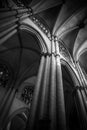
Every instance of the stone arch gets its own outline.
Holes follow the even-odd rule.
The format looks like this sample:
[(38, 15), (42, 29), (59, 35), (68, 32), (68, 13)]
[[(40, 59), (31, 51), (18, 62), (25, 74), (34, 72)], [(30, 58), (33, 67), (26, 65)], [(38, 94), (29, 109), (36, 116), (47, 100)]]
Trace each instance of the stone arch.
[[(70, 127), (67, 129), (71, 129), (74, 128), (72, 129), (78, 128), (80, 129), (79, 126), (80, 128), (79, 123), (79, 117), (77, 109), (77, 106), (78, 102), (76, 100), (77, 96), (76, 98), (77, 89), (76, 91), (77, 86), (80, 86), (80, 83), (79, 78), (75, 71), (73, 66), (71, 65), (66, 61), (62, 59), (61, 58), (62, 70), (62, 76), (63, 74), (62, 78), (63, 80), (64, 96), (65, 103), (66, 119), (66, 123), (67, 127)], [(64, 80), (65, 77), (65, 82)], [(76, 123), (77, 121), (77, 125)]]
[[(33, 47), (28, 48), (29, 50), (39, 54), (40, 57), (42, 53), (46, 53), (47, 52), (47, 48), (45, 43), (40, 35), (36, 30), (31, 27), (30, 27), (27, 25), (22, 24), (22, 25), (19, 26), (18, 31), (13, 34), (9, 37), (8, 38), (4, 43), (4, 40), (1, 46), (1, 48), (2, 48), (0, 52), (1, 54), (7, 51), (10, 51), (12, 49), (18, 49), (20, 46), (20, 42), (19, 45), (16, 45), (19, 47), (14, 46), (16, 47), (12, 47), (12, 45), (6, 42), (9, 42), (9, 39), (10, 41), (11, 42), (13, 41), (11, 40), (10, 39), (12, 39), (14, 36), (15, 35), (20, 32), (22, 31), (23, 32), (32, 36), (34, 36), (37, 41), (37, 43), (38, 49), (36, 50), (34, 49), (36, 45), (33, 44), (34, 47), (32, 48)], [(5, 44), (7, 48), (3, 48), (3, 47)], [(10, 46), (11, 45), (11, 47), (7, 47)], [(19, 42), (21, 41), (17, 41)], [(21, 37), (22, 39), (22, 36)]]
[(79, 79), (80, 81), (79, 76), (74, 66), (70, 64), (69, 63), (67, 60), (63, 59), (61, 59), (61, 64), (65, 66), (66, 66), (66, 67), (70, 74), (75, 86), (81, 85), (80, 84)]
[[(38, 33), (38, 31), (35, 35), (35, 33), (32, 32), (34, 31), (30, 32), (29, 31), (29, 30), (26, 31), (26, 29), (23, 29), (19, 28), (18, 31), (16, 31), (11, 35), (9, 37), (8, 36), (6, 40), (2, 42), (0, 52), (0, 56), (5, 58), (2, 60), (6, 60), (7, 62), (7, 59), (9, 63), (10, 62), (9, 65), (12, 61), (10, 60), (14, 60), (14, 58), (19, 62), (17, 63), (20, 63), (16, 68), (15, 65), (17, 62), (14, 61), (11, 65), (12, 67), (12, 65), (14, 66), (13, 69), (15, 70), (17, 67), (17, 72), (16, 74), (18, 75), (20, 73), (19, 70), (21, 66), (20, 59), (20, 55), (22, 58), (21, 53), (22, 55), (22, 49), (19, 51), (18, 49), (21, 47), (22, 48), (22, 47), (21, 44), (18, 42), (21, 42), (21, 40), (22, 39), (17, 39), (19, 40), (17, 41), (13, 39), (17, 37), (15, 37), (16, 35), (17, 34), (18, 34), (18, 38), (19, 38), (20, 33), (20, 31), (25, 31), (25, 32), (31, 34), (32, 36), (34, 33), (34, 38), (35, 36), (36, 38), (35, 40), (39, 39), (38, 40), (38, 44), (39, 43), (41, 42), (42, 43), (37, 45), (38, 47), (38, 49), (34, 51), (32, 48), (29, 48), (30, 56), (32, 57), (33, 52), (36, 57), (37, 55), (36, 60), (35, 57), (29, 59), (32, 61), (31, 64), (32, 66), (33, 64), (33, 59), (35, 59), (34, 62), (34, 63), (38, 61), (39, 62), (41, 55), (41, 54), (46, 52), (47, 51), (45, 47), (44, 42), (41, 37)], [(12, 91), (11, 89), (7, 91), (10, 91), (10, 93), (14, 93), (12, 96), (11, 100), (11, 104), (9, 104), (9, 111), (12, 105), (12, 103), (14, 99), (16, 94), (15, 93), (16, 89), (18, 89), (18, 83), (15, 83), (15, 87), (13, 84)], [(5, 100), (7, 101), (2, 101), (7, 103), (5, 105), (5, 106), (7, 105), (10, 97), (10, 96), (9, 94), (8, 99)], [(19, 53), (19, 58), (16, 59), (16, 57), (17, 55), (17, 58)], [(8, 110), (5, 111), (7, 114), (8, 117), (9, 115), (8, 116), (9, 112), (7, 113), (6, 111)], [(14, 55), (13, 54), (15, 51), (16, 56)], [(26, 60), (26, 65), (28, 62), (28, 60)], [(2, 107), (3, 107), (3, 103), (2, 102)], [(2, 127), (4, 127), (4, 122), (3, 125)], [(25, 61), (25, 57), (26, 57), (25, 55), (24, 59)], [(31, 71), (31, 75), (33, 75), (32, 73)], [(26, 52), (26, 51), (24, 51), (25, 54)], [(37, 42), (33, 43), (35, 44)], [(39, 66), (39, 64), (36, 65)], [(20, 79), (18, 78), (17, 78), (18, 80)], [(12, 56), (14, 57), (13, 59)], [(10, 43), (9, 41), (10, 39)], [(17, 44), (17, 48), (16, 46)], [(28, 51), (27, 49), (27, 51), (28, 53)], [(17, 50), (17, 54), (16, 52)], [(9, 51), (9, 55), (8, 53)], [(29, 54), (27, 53), (27, 55)], [(23, 69), (22, 70), (23, 72)], [(6, 119), (7, 121), (7, 118)]]
[(19, 29), (22, 30), (26, 30), (24, 31), (29, 32), (35, 36), (36, 36), (39, 41), (39, 43), (38, 43), (40, 47), (42, 54), (44, 51), (44, 53), (48, 52), (48, 48), (45, 42), (40, 33), (37, 33), (39, 32), (30, 26), (30, 25), (24, 23), (22, 24), (21, 25)]
[[(9, 122), (11, 122), (11, 121), (15, 116), (24, 112), (27, 111), (28, 114), (29, 112), (29, 111), (28, 107), (24, 107), (20, 108), (16, 110), (10, 115), (9, 116), (5, 123), (4, 129), (7, 130), (7, 125), (8, 127)], [(28, 117), (29, 116), (25, 117), (28, 118)]]

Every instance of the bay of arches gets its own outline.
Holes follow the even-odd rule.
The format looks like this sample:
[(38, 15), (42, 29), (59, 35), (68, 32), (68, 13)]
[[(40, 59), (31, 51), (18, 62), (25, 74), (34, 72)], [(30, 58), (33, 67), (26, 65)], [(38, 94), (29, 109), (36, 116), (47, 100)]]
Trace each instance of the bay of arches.
[[(7, 82), (3, 82), (5, 83), (4, 84), (4, 86), (0, 86), (0, 87), (4, 88), (3, 87), (6, 89), (1, 89), (2, 97), (0, 98), (4, 99), (2, 103), (1, 101), (2, 106), (0, 109), (0, 115), (2, 119), (2, 128), (5, 126), (7, 121), (9, 117), (9, 112), (11, 109), (12, 104), (16, 94), (19, 92), (19, 87), (26, 79), (31, 77), (33, 76), (37, 76), (38, 69), (40, 60), (41, 49), (39, 45), (39, 40), (34, 34), (23, 30), (20, 30), (16, 33), (1, 45), (0, 50), (0, 59), (4, 60), (3, 61), (3, 66), (1, 62), (1, 75), (0, 79), (4, 76), (4, 81), (6, 80), (7, 81), (7, 78), (9, 78), (5, 76), (8, 75), (11, 71), (12, 74), (10, 78), (11, 82), (11, 83), (7, 85)], [(13, 117), (12, 122), (9, 124), (7, 129), (11, 129), (10, 128), (13, 130), (14, 122), (14, 121), (18, 121), (19, 123), (18, 129), (19, 129), (21, 121), (24, 125), (26, 121), (25, 117), (27, 114), (27, 117), (29, 113), (28, 111), (26, 115), (26, 109), (25, 112), (20, 113), (20, 112)], [(14, 93), (12, 99), (10, 99), (11, 100), (11, 104), (8, 103), (9, 101), (10, 95), (12, 93)], [(2, 74), (3, 70), (5, 71), (5, 75), (3, 76)], [(10, 71), (9, 72), (7, 68), (6, 70), (7, 65)], [(5, 108), (3, 109), (4, 106), (7, 107), (7, 109)], [(2, 85), (1, 79), (0, 82)], [(9, 104), (9, 106), (7, 105), (5, 104)], [(5, 119), (4, 117), (3, 115), (5, 115)], [(8, 113), (7, 111), (9, 109)], [(9, 94), (8, 96), (6, 95)], [(6, 101), (5, 99), (6, 96)], [(8, 71), (9, 73), (7, 73)], [(25, 102), (24, 104), (26, 104)], [(8, 87), (5, 87), (6, 86)], [(3, 91), (5, 92), (2, 92)]]

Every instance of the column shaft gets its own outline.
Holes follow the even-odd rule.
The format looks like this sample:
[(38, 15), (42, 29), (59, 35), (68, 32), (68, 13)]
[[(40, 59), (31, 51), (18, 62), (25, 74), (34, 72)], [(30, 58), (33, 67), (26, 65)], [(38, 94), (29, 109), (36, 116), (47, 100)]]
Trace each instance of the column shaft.
[(8, 89), (10, 90), (8, 90), (3, 98), (3, 99), (0, 103), (1, 104), (0, 107), (0, 115), (1, 115), (6, 103), (8, 100), (9, 96), (11, 93), (11, 88)]
[(80, 75), (81, 77), (82, 83), (87, 97), (87, 89), (86, 86), (87, 88), (87, 83), (84, 75), (79, 64), (80, 63), (77, 63), (77, 67)]
[(50, 110), (50, 114), (51, 124), (50, 128), (51, 126), (51, 130), (55, 129), (56, 130), (57, 121), (56, 116), (57, 115), (56, 112), (56, 60), (54, 55), (52, 53), (51, 62), (51, 73), (50, 86), (50, 108), (49, 106)]
[(84, 83), (84, 79), (82, 78), (84, 78), (81, 73), (81, 69), (78, 62), (77, 64), (76, 64), (76, 65), (78, 73), (80, 78), (80, 82), (81, 86), (80, 87), (82, 88), (81, 91), (80, 91), (82, 96), (83, 102), (85, 106), (85, 107), (87, 111), (87, 91), (85, 87), (86, 87)]
[(14, 88), (12, 91), (11, 89), (11, 91), (7, 99), (7, 100), (4, 105), (3, 108), (2, 112), (0, 116), (0, 126), (3, 128), (5, 124), (5, 121), (8, 119), (5, 117), (8, 117), (8, 114), (12, 103), (16, 92)]
[(48, 107), (49, 99), (48, 101), (49, 89), (49, 83), (50, 69), (50, 57), (48, 56), (46, 56), (46, 61), (44, 73), (43, 82), (42, 88), (41, 101), (40, 114), (40, 119), (48, 118)]
[(43, 56), (42, 55), (40, 65), (37, 78), (37, 81), (34, 92), (32, 105), (31, 108), (30, 116), (29, 120), (29, 124), (27, 124), (27, 128), (25, 129), (28, 129), (33, 130), (38, 119), (38, 116), (39, 112), (38, 108), (40, 104), (39, 105), (40, 97), (41, 93), (40, 95), (41, 89), (42, 81), (44, 69), (45, 63), (45, 57)]
[(50, 93), (49, 104), (50, 102), (49, 106), (50, 118), (51, 122), (50, 127), (51, 130), (55, 129), (56, 130), (57, 121), (56, 116), (57, 115), (56, 112), (56, 65), (55, 50), (55, 46), (54, 37), (53, 37), (51, 45), (51, 54), (52, 52), (51, 59), (51, 68), (50, 72), (51, 70), (50, 79)]
[(57, 40), (56, 42), (56, 51), (57, 55), (56, 58), (56, 62), (57, 76), (57, 121), (59, 130), (66, 130), (66, 125), (65, 110), (64, 95), (63, 86), (62, 75), (61, 66), (59, 52), (59, 48)]
[(80, 123), (79, 125), (81, 126), (82, 130), (85, 130), (87, 127), (87, 114), (85, 109), (83, 100), (82, 95), (80, 91), (81, 90), (77, 90), (75, 96), (74, 97), (77, 108), (78, 115)]

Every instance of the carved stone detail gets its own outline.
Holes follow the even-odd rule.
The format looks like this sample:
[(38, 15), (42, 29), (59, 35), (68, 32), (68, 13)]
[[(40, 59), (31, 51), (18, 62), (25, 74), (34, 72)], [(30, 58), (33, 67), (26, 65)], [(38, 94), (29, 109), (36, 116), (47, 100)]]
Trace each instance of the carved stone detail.
[(73, 63), (73, 60), (69, 52), (65, 46), (65, 43), (64, 45), (62, 41), (58, 41), (59, 45), (59, 49), (60, 55), (62, 55), (68, 62)]

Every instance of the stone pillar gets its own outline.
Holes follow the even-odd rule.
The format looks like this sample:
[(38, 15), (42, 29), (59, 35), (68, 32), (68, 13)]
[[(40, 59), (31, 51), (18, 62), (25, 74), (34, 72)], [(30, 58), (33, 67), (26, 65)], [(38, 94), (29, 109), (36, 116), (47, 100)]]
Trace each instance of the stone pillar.
[(83, 99), (84, 104), (86, 108), (87, 111), (87, 90), (86, 86), (83, 75), (82, 76), (82, 72), (78, 62), (76, 63), (76, 67), (80, 80), (80, 85), (81, 83), (80, 89), (81, 87), (81, 92)]
[(83, 78), (85, 77), (82, 77), (81, 70), (79, 69), (81, 69), (78, 62), (76, 64), (76, 69), (78, 73), (79, 79), (79, 86), (74, 90), (76, 90), (75, 94), (74, 98), (75, 96), (75, 100), (78, 110), (78, 112), (81, 124), (80, 124), (82, 129), (86, 129), (87, 127), (87, 90), (85, 85), (84, 84), (84, 79)]
[(56, 90), (57, 96), (57, 123), (58, 125), (57, 126), (59, 130), (66, 130), (66, 125), (65, 110), (64, 95), (63, 88), (62, 73), (61, 69), (61, 65), (59, 51), (59, 45), (56, 37), (55, 41), (56, 47), (56, 67), (57, 73), (56, 71), (57, 75), (57, 86)]
[(0, 115), (1, 115), (5, 105), (11, 92), (11, 88), (9, 88), (8, 91), (6, 91), (4, 96), (1, 102), (0, 103)]
[(42, 58), (41, 56), (41, 61), (38, 74), (37, 81), (35, 88), (33, 100), (31, 107), (31, 110), (29, 120), (27, 124), (26, 130), (42, 130), (46, 129), (51, 130), (58, 130), (56, 129), (62, 130), (66, 130), (66, 125), (65, 112), (64, 97), (63, 88), (62, 77), (61, 66), (59, 54), (58, 42), (53, 39), (52, 42), (51, 50), (51, 54), (45, 53), (47, 54), (43, 54)]
[(77, 108), (78, 116), (80, 123), (81, 124), (79, 124), (82, 130), (85, 130), (87, 127), (87, 113), (85, 108), (83, 99), (80, 87), (78, 89), (77, 88), (75, 93), (74, 91), (74, 95), (75, 103)]
[[(0, 112), (0, 127), (3, 128), (4, 128), (5, 124), (5, 122), (7, 119), (10, 108), (16, 93), (16, 90), (14, 89), (9, 89), (9, 91), (7, 93), (3, 103), (1, 104), (2, 108)], [(7, 100), (6, 98), (7, 96)]]
[(40, 119), (43, 120), (44, 118), (44, 120), (48, 118), (48, 106), (49, 102), (48, 98), (49, 94), (49, 84), (50, 70), (50, 57), (48, 54), (46, 57), (46, 61), (45, 66), (43, 79), (42, 90), (41, 98), (41, 102), (40, 106), (41, 104), (40, 111)]
[(32, 104), (31, 109), (29, 120), (27, 124), (26, 130), (31, 129), (29, 130), (33, 130), (36, 126), (38, 120), (40, 103), (41, 97), (41, 91), (43, 76), (45, 64), (45, 57), (43, 56), (42, 55), (40, 65), (37, 78), (37, 82), (35, 88), (33, 96), (33, 100)]
[(57, 116), (56, 109), (56, 61), (55, 52), (55, 48), (54, 37), (53, 37), (51, 45), (51, 55), (52, 53), (51, 58), (51, 68), (50, 83), (50, 93), (49, 97), (50, 95), (49, 102), (50, 104), (49, 105), (50, 119), (51, 120), (50, 129), (51, 130), (55, 129), (56, 130), (57, 121), (56, 114)]

